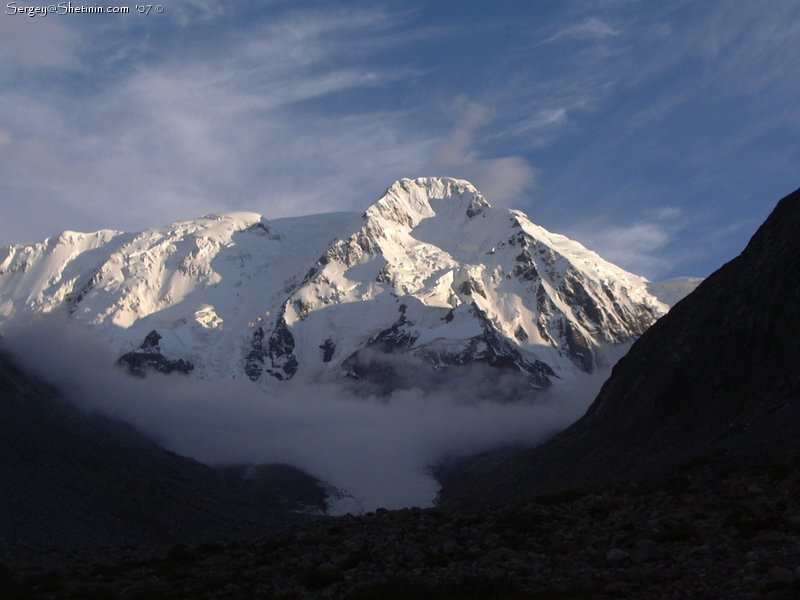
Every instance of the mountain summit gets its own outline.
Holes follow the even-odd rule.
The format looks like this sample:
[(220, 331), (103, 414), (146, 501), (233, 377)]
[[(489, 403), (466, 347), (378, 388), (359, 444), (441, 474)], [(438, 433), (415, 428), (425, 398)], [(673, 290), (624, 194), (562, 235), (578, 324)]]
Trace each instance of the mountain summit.
[(435, 375), (463, 365), (482, 364), (521, 375), (532, 390), (547, 388), (608, 363), (607, 348), (636, 339), (669, 308), (648, 292), (647, 281), (609, 263), (577, 243), (536, 226), (520, 211), (493, 208), (470, 183), (442, 177), (400, 180), (362, 214), (344, 213), (269, 220), (251, 212), (212, 215), (134, 234), (105, 230), (89, 234), (66, 232), (37, 244), (0, 248), (0, 322), (42, 312), (63, 311), (109, 342), (132, 373), (179, 371), (203, 378), (249, 378), (268, 388), (296, 377), (351, 378), (378, 393), (418, 384), (420, 371)]

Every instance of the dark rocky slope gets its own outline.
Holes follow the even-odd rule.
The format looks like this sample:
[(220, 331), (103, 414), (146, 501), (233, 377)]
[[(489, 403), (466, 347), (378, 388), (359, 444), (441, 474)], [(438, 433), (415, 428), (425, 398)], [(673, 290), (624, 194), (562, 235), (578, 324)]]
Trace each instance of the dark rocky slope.
[(234, 467), (221, 472), (163, 449), (127, 425), (95, 415), (87, 415), (64, 401), (55, 390), (22, 371), (0, 350), (0, 548), (35, 548), (164, 543), (221, 536), (232, 537), (268, 531), (277, 523), (287, 521), (286, 498), (271, 491), (287, 482), (289, 487), (308, 486), (310, 478), (288, 468), (263, 468), (253, 473), (272, 479), (268, 484), (250, 476), (246, 482)]
[(634, 479), (665, 472), (681, 463), (701, 457), (731, 463), (751, 456), (776, 463), (793, 457), (800, 446), (800, 215), (800, 189), (780, 201), (767, 221), (760, 227), (742, 254), (722, 267), (655, 324), (635, 344), (618, 364), (585, 416), (548, 443), (536, 449), (490, 452), (466, 461), (444, 474), (441, 500), (446, 506), (506, 502), (562, 489), (600, 487), (621, 479)]

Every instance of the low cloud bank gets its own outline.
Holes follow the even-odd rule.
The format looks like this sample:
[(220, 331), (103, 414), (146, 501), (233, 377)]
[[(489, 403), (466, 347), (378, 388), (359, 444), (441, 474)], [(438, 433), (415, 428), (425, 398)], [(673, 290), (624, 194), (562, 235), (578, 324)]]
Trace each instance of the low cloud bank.
[(471, 381), (467, 371), (459, 370), (450, 385), (438, 385), (433, 392), (416, 388), (397, 391), (380, 398), (358, 394), (344, 384), (293, 380), (269, 394), (250, 382), (229, 380), (205, 381), (188, 376), (151, 373), (143, 379), (133, 377), (114, 365), (115, 357), (109, 348), (88, 331), (54, 315), (3, 331), (5, 346), (27, 367), (57, 386), (79, 407), (129, 422), (172, 451), (209, 464), (288, 462), (352, 495), (356, 501), (347, 508), (366, 511), (381, 507), (431, 506), (439, 487), (427, 470), (430, 465), (505, 444), (533, 444), (541, 442), (579, 418), (588, 407), (608, 373), (577, 379), (556, 392), (541, 394), (535, 401), (495, 402), (486, 386), (497, 385), (495, 398), (504, 398), (506, 378), (497, 376), (494, 383)]

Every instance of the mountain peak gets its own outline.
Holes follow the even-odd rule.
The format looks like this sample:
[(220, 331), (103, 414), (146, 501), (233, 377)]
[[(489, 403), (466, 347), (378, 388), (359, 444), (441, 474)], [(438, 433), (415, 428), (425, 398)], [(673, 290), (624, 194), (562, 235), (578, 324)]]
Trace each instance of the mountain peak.
[(427, 177), (414, 179), (401, 179), (388, 188), (384, 196), (368, 208), (364, 214), (367, 219), (377, 219), (409, 228), (415, 228), (422, 219), (438, 216), (454, 219), (461, 215), (471, 219), (490, 206), (484, 197), (472, 184), (467, 181), (444, 177), (438, 178)]

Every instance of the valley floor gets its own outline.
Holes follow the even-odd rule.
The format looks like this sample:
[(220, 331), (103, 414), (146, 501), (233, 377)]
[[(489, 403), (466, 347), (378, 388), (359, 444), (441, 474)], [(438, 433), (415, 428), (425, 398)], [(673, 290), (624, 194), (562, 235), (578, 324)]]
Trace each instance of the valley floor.
[(377, 512), (358, 517), (319, 518), (289, 527), (272, 536), (249, 540), (175, 546), (159, 550), (132, 548), (117, 550), (0, 555), (0, 598), (165, 598), (327, 598), (366, 599), (529, 598), (533, 599), (640, 598), (788, 599), (800, 596), (800, 461), (776, 466), (699, 464), (687, 465), (667, 477), (645, 483), (613, 486), (596, 494), (571, 493), (539, 498), (524, 504), (463, 511), (409, 509)]

